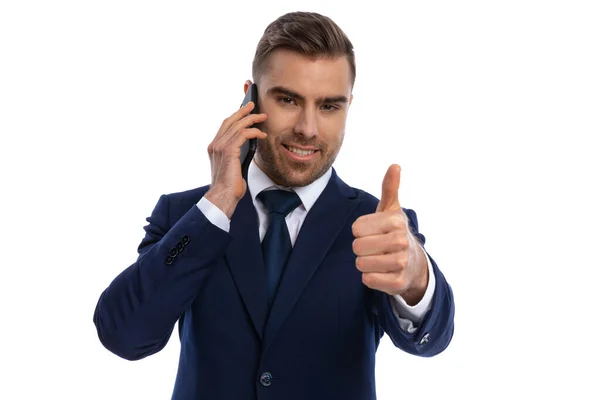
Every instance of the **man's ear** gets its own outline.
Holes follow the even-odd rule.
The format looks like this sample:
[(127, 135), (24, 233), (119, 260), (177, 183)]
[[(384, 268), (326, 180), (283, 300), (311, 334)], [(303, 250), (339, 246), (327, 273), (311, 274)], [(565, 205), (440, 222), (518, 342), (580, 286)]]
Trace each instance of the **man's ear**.
[(353, 95), (351, 94), (349, 101), (349, 105), (351, 105), (353, 99)]
[(245, 84), (244, 85), (244, 94), (246, 94), (248, 89), (251, 84), (252, 86), (252, 82), (250, 80), (246, 80)]

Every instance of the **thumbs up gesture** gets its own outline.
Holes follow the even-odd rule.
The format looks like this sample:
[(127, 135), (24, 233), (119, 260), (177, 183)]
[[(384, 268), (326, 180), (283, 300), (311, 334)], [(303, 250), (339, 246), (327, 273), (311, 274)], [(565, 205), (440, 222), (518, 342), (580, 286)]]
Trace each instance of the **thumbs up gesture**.
[(362, 280), (366, 286), (393, 295), (400, 294), (410, 306), (417, 304), (423, 296), (427, 287), (428, 279), (428, 270), (425, 255), (417, 240), (410, 231), (407, 218), (400, 205), (398, 194), (400, 182), (400, 166), (394, 163), (389, 168), (384, 178), (382, 186), (382, 195), (375, 213), (361, 216), (353, 223), (352, 228), (355, 239), (353, 243), (353, 251), (357, 257), (356, 262), (357, 269), (363, 273)]

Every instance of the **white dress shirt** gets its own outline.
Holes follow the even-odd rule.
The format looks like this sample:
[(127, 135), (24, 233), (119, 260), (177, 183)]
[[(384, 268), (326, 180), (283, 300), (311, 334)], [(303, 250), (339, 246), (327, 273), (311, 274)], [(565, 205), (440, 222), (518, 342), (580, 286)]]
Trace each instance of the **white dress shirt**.
[[(307, 186), (303, 187), (286, 188), (277, 185), (252, 161), (249, 167), (247, 181), (250, 194), (258, 215), (259, 235), (261, 243), (265, 235), (268, 225), (268, 212), (257, 196), (263, 190), (279, 189), (295, 191), (301, 200), (301, 205), (287, 215), (285, 219), (289, 232), (292, 245), (294, 245), (306, 216), (325, 188), (332, 174), (332, 167), (322, 176)], [(420, 302), (413, 306), (409, 306), (403, 298), (399, 295), (390, 296), (393, 301), (391, 302), (396, 315), (398, 317), (401, 328), (411, 333), (415, 331), (422, 318), (430, 308), (435, 286), (435, 278), (429, 258), (425, 253), (429, 271), (429, 279), (426, 291)], [(229, 232), (230, 222), (225, 213), (204, 197), (196, 204), (210, 222), (224, 231)]]

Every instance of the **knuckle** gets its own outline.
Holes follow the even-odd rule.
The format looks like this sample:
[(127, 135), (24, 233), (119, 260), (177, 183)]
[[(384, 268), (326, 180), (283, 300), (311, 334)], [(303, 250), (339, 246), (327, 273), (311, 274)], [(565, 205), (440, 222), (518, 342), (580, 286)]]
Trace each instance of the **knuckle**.
[(244, 129), (243, 129), (242, 133), (244, 137), (248, 138), (252, 137), (257, 136), (258, 130), (257, 128), (246, 128)]
[(360, 244), (358, 239), (355, 239), (352, 243), (352, 249), (355, 254), (358, 254), (360, 249)]
[(403, 218), (400, 215), (396, 214), (391, 217), (391, 221), (392, 229), (397, 230), (399, 230), (403, 228), (405, 223), (404, 222)]
[(395, 231), (394, 238), (394, 242), (395, 246), (401, 249), (406, 248), (408, 244), (408, 241), (406, 235), (404, 231)]
[(395, 265), (401, 269), (405, 267), (407, 265), (408, 259), (407, 254), (404, 252), (399, 252), (395, 257)]
[(249, 139), (251, 135), (249, 130), (243, 128), (237, 130), (232, 134), (230, 142), (238, 142), (239, 145), (243, 142), (240, 142)]
[(404, 289), (405, 283), (404, 277), (400, 274), (396, 276), (393, 281), (393, 288), (395, 291), (399, 291), (403, 289)]

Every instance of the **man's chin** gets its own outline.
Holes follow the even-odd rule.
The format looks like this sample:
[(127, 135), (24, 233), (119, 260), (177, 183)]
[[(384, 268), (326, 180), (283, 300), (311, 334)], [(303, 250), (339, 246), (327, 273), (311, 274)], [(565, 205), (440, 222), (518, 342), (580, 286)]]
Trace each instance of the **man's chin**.
[(315, 165), (310, 168), (306, 168), (304, 164), (303, 167), (305, 168), (297, 169), (293, 169), (289, 171), (286, 175), (281, 177), (287, 182), (287, 186), (300, 187), (308, 186), (323, 175), (325, 171), (321, 171), (320, 165)]
[(273, 177), (271, 177), (277, 184), (288, 187), (303, 187), (308, 185), (318, 178), (316, 174), (315, 166), (309, 167), (304, 164), (297, 167), (292, 164), (285, 163), (288, 164), (282, 168), (276, 168), (272, 173)]

